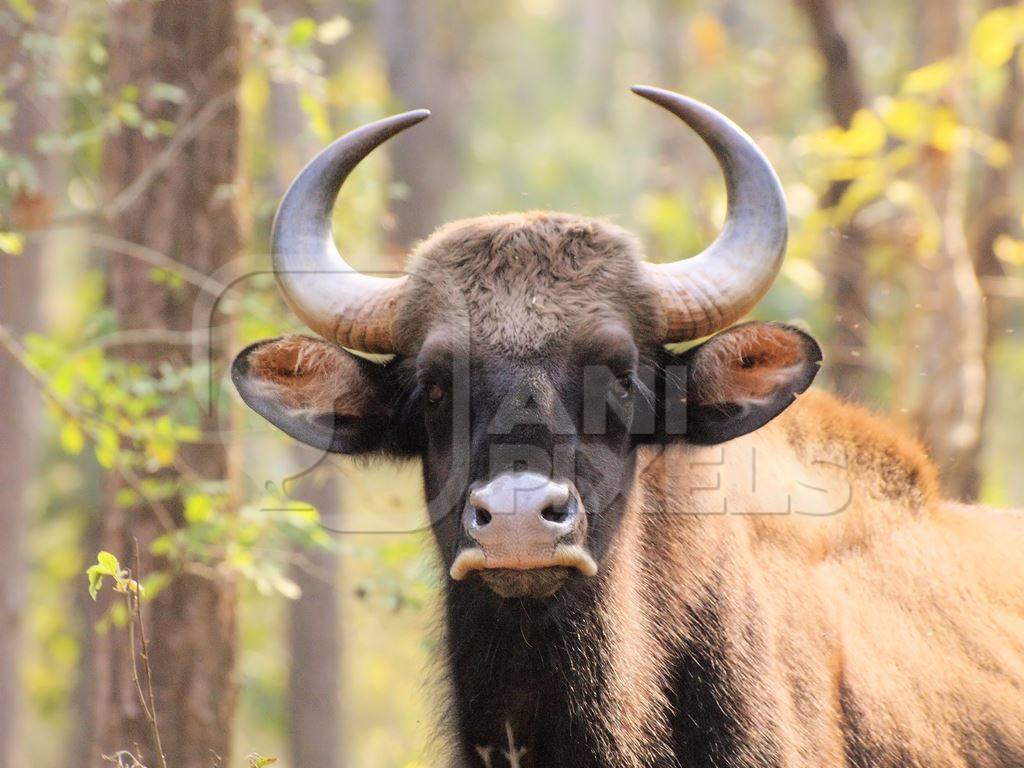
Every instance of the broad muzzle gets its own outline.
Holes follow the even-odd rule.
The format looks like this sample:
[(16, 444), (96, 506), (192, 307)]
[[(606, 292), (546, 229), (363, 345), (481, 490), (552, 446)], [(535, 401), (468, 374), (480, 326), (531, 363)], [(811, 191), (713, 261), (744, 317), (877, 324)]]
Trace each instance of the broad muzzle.
[(585, 547), (586, 519), (579, 494), (571, 483), (553, 480), (533, 472), (503, 474), (472, 490), (463, 513), (462, 524), (467, 535), (475, 543), (459, 552), (450, 570), (452, 579), (460, 580), (473, 571), (506, 569), (521, 571), (550, 568), (575, 568), (588, 577), (596, 573), (597, 565)]

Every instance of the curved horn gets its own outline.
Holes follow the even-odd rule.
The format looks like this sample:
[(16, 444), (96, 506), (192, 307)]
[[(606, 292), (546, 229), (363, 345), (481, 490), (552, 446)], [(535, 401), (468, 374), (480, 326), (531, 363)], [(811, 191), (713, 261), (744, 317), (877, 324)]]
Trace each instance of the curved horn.
[(645, 267), (658, 288), (666, 321), (665, 342), (689, 340), (710, 334), (732, 323), (748, 312), (768, 290), (780, 268), (787, 240), (787, 219), (785, 199), (780, 183), (768, 160), (748, 135), (726, 117), (704, 104), (673, 92), (646, 86), (635, 86), (633, 91), (677, 116), (698, 134), (713, 152), (725, 176), (728, 202), (726, 220), (719, 237), (696, 257), (665, 264), (646, 263)]
[(417, 110), (373, 122), (341, 137), (316, 156), (296, 177), (280, 203), (274, 222), (272, 236), (273, 269), (288, 305), (309, 328), (325, 338), (354, 349), (384, 353), (393, 351), (391, 327), (394, 307), (406, 278), (386, 278), (361, 274), (353, 270), (339, 254), (332, 236), (331, 215), (339, 190), (349, 174), (366, 155), (389, 138), (429, 117), (429, 110)]

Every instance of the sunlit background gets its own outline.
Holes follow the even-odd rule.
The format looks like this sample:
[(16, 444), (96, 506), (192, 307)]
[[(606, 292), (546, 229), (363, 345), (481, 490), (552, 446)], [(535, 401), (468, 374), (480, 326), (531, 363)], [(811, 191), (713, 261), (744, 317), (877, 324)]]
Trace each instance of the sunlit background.
[[(289, 178), (331, 139), (367, 121), (410, 108), (429, 107), (434, 116), (362, 164), (345, 188), (336, 212), (335, 234), (357, 267), (396, 270), (409, 246), (448, 219), (510, 210), (551, 209), (607, 217), (639, 234), (653, 260), (686, 256), (711, 241), (725, 212), (723, 180), (708, 151), (681, 124), (628, 91), (634, 82), (670, 87), (719, 108), (752, 135), (773, 162), (785, 186), (791, 217), (790, 251), (777, 284), (755, 313), (808, 325), (828, 350), (823, 385), (889, 414), (930, 445), (944, 467), (947, 493), (1000, 505), (1024, 505), (1024, 243), (1021, 240), (1021, 41), (1024, 40), (1024, 6), (970, 0), (513, 0), (501, 4), (450, 0), (243, 2), (236, 16), (242, 47), (225, 53), (238, 68), (239, 129), (207, 162), (238, 152), (233, 181), (216, 193), (234, 205), (243, 237), (219, 281), (227, 286), (218, 321), (235, 319), (233, 335), (218, 352), (227, 359), (249, 342), (297, 328), (266, 273), (270, 219)], [(441, 764), (443, 685), (432, 661), (439, 576), (426, 531), (417, 467), (326, 461), (238, 407), (221, 359), (205, 365), (202, 340), (159, 334), (164, 324), (125, 328), (114, 256), (145, 264), (148, 294), (191, 297), (186, 291), (212, 270), (170, 241), (132, 239), (126, 210), (143, 239), (152, 207), (105, 210), (120, 190), (110, 188), (133, 132), (164, 148), (196, 120), (189, 93), (156, 75), (134, 84), (111, 25), (131, 25), (125, 8), (142, 0), (10, 0), (0, 8), (0, 280), (34, 260), (36, 287), (5, 290), (0, 319), (4, 326), (2, 364), (28, 386), (5, 395), (4, 410), (39, 414), (32, 427), (38, 450), (0, 443), (0, 455), (25, 482), (24, 499), (5, 497), (0, 524), (26, 530), (27, 573), (19, 577), (18, 553), (3, 561), (5, 578), (25, 589), (23, 643), (14, 661), (21, 683), (13, 765), (76, 768), (96, 762), (91, 752), (98, 710), (106, 699), (103, 636), (124, 632), (124, 605), (104, 593), (93, 603), (83, 574), (125, 516), (176, 503), (183, 511), (175, 529), (141, 537), (145, 549), (169, 558), (150, 571), (150, 594), (160, 593), (168, 574), (206, 567), (238, 583), (237, 683), (240, 686), (231, 765), (245, 765), (245, 755), (276, 756), (282, 765), (302, 765), (301, 749), (325, 749), (334, 765), (408, 768)], [(219, 439), (226, 441), (234, 476), (219, 484), (191, 476), (188, 449), (210, 425), (199, 416), (210, 373), (219, 391)], [(180, 350), (163, 361), (123, 359), (126, 344), (172, 344)], [(190, 173), (180, 154), (151, 153), (161, 167), (150, 185)], [(308, 681), (336, 681), (337, 698), (310, 700)], [(18, 137), (18, 110), (33, 110), (40, 128)], [(298, 728), (301, 719), (326, 715), (335, 727)], [(39, 311), (10, 315), (19, 300)]]

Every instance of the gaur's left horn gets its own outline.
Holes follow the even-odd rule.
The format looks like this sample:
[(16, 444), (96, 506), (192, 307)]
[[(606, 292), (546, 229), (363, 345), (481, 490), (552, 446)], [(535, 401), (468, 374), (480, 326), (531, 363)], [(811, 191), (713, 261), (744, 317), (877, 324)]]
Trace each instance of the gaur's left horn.
[(365, 275), (355, 271), (343, 260), (334, 243), (331, 227), (331, 215), (339, 190), (349, 174), (366, 155), (389, 138), (430, 116), (428, 110), (417, 110), (370, 123), (340, 138), (317, 155), (298, 175), (280, 203), (273, 226), (272, 249), (274, 271), (287, 303), (304, 323), (323, 337), (347, 347), (367, 352), (389, 353), (394, 351), (391, 329), (395, 305), (406, 281), (406, 277), (394, 278)]
[(708, 335), (733, 323), (749, 311), (768, 290), (779, 271), (787, 240), (786, 204), (780, 182), (768, 160), (748, 135), (726, 117), (704, 104), (676, 93), (648, 86), (634, 86), (633, 91), (676, 115), (699, 135), (713, 152), (725, 176), (728, 202), (726, 219), (719, 237), (697, 256), (665, 264), (644, 264), (658, 290), (664, 314), (666, 342), (684, 341)]

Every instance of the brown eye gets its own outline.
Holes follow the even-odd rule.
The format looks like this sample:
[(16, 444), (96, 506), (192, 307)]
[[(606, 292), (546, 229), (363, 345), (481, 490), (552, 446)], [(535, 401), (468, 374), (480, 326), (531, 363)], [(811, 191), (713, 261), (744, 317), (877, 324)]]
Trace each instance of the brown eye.
[(617, 378), (613, 383), (610, 390), (615, 398), (622, 400), (628, 399), (632, 395), (633, 387), (633, 379), (631, 375), (625, 375)]
[(427, 399), (430, 404), (437, 404), (445, 397), (445, 390), (441, 385), (434, 383), (435, 384), (430, 384), (427, 390)]

